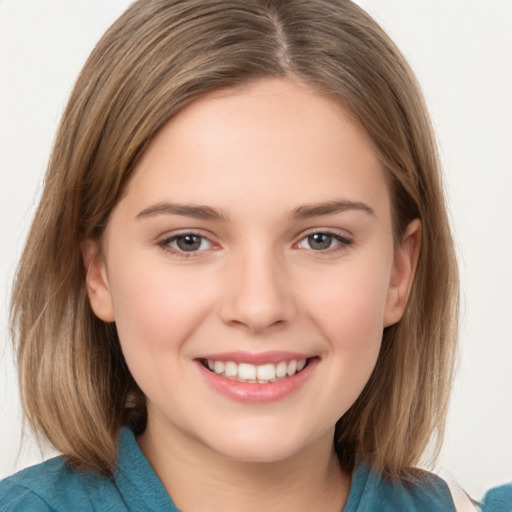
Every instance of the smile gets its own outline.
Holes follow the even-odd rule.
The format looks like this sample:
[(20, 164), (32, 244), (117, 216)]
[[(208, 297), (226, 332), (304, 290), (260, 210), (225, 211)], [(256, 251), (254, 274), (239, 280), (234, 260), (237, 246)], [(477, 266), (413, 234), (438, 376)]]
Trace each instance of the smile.
[(217, 393), (229, 399), (250, 404), (262, 404), (282, 400), (300, 390), (312, 377), (321, 360), (318, 356), (312, 355), (269, 352), (262, 354), (252, 354), (237, 352), (211, 355), (196, 359), (197, 366), (207, 385)]
[(239, 382), (258, 384), (265, 384), (274, 383), (300, 373), (306, 367), (308, 359), (296, 359), (278, 362), (277, 364), (269, 363), (258, 365), (247, 363), (236, 363), (232, 361), (222, 361), (207, 359), (202, 361), (203, 366), (219, 376), (223, 376), (231, 380)]

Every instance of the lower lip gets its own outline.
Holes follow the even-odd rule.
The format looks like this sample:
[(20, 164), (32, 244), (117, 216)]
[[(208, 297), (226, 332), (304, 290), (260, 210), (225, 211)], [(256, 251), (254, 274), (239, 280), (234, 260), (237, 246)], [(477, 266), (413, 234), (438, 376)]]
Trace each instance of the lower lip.
[(275, 382), (263, 384), (239, 382), (214, 373), (205, 368), (199, 361), (197, 363), (202, 375), (209, 385), (216, 391), (229, 398), (240, 402), (253, 403), (267, 403), (280, 400), (292, 394), (304, 385), (311, 376), (319, 361), (318, 357), (309, 360), (307, 366), (301, 371), (293, 376), (285, 378)]

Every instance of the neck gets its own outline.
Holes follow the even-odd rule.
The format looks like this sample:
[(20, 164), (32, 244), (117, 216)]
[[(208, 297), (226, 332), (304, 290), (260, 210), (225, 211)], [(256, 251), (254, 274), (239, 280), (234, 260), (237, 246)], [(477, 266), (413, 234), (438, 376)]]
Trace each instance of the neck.
[(340, 512), (347, 498), (350, 486), (350, 475), (341, 469), (333, 447), (332, 436), (321, 439), (285, 460), (274, 462), (256, 463), (236, 461), (215, 453), (189, 439), (162, 436), (148, 425), (148, 429), (138, 438), (139, 445), (179, 509), (189, 512), (207, 511), (211, 512), (252, 511), (281, 512), (285, 510), (301, 510), (329, 512)]

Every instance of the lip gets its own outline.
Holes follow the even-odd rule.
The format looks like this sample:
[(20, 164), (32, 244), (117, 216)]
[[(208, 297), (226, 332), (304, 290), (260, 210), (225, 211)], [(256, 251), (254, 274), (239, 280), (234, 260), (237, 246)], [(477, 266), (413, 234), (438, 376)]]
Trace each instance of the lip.
[(274, 351), (262, 353), (254, 353), (237, 351), (235, 352), (226, 352), (215, 354), (209, 354), (200, 356), (196, 359), (211, 360), (225, 362), (231, 361), (238, 364), (243, 363), (247, 363), (255, 365), (272, 364), (278, 364), (278, 362), (295, 360), (308, 359), (315, 357), (314, 354), (308, 354), (283, 351)]
[[(313, 374), (320, 360), (318, 357), (308, 358), (308, 363), (304, 369), (298, 373), (294, 375), (275, 382), (262, 384), (241, 382), (230, 379), (222, 375), (218, 375), (208, 370), (201, 362), (201, 360), (196, 360), (199, 371), (206, 382), (213, 390), (228, 398), (239, 402), (248, 403), (268, 403), (281, 400), (291, 395), (301, 388)], [(238, 362), (235, 358), (223, 356), (232, 356), (233, 354), (218, 355), (211, 355), (207, 358), (219, 361), (231, 361)], [(240, 362), (247, 362), (253, 365), (255, 360), (263, 360), (259, 364), (263, 364), (271, 362), (268, 357), (267, 353), (264, 358), (257, 357), (252, 359), (243, 358)], [(297, 358), (293, 357), (289, 357), (278, 359), (278, 361)], [(307, 358), (303, 356), (298, 358)]]

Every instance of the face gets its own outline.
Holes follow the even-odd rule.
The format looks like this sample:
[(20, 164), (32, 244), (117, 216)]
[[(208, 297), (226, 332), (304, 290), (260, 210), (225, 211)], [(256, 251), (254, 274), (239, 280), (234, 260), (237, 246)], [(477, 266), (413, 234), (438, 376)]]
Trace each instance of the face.
[(89, 242), (84, 255), (89, 268), (87, 288), (94, 312), (105, 321), (115, 321), (126, 362), (148, 401), (148, 428), (229, 458), (247, 461), (273, 461), (287, 458), (317, 442), (332, 444), (335, 423), (356, 400), (369, 378), (377, 360), (384, 327), (398, 321), (404, 309), (414, 265), (419, 227), (412, 224), (401, 243), (393, 245), (390, 199), (385, 177), (367, 137), (344, 110), (303, 86), (282, 80), (266, 80), (233, 92), (215, 93), (188, 106), (163, 128), (140, 160), (123, 196), (111, 214), (101, 246)]

